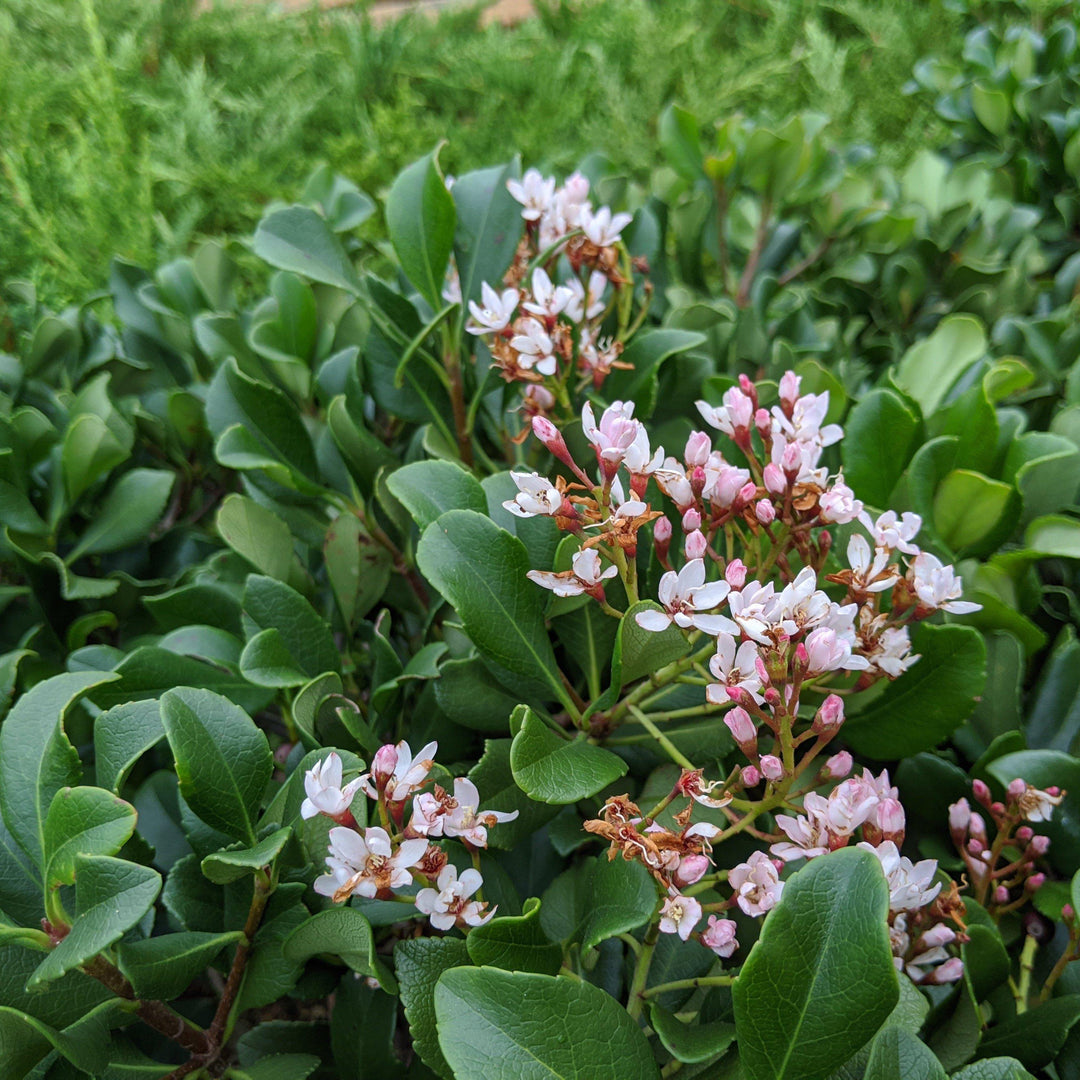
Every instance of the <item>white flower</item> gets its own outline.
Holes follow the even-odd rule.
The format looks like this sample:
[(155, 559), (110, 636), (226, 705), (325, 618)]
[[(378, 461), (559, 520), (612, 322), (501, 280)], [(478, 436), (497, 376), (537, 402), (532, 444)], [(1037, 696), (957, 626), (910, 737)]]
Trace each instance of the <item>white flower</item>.
[(610, 208), (605, 206), (594, 212), (583, 206), (580, 216), (580, 225), (589, 241), (598, 247), (609, 247), (618, 242), (622, 231), (632, 220), (632, 215), (627, 213), (612, 214)]
[(919, 553), (919, 549), (912, 541), (921, 528), (922, 520), (920, 516), (912, 512), (905, 512), (898, 517), (895, 511), (883, 512), (874, 522), (865, 510), (858, 518), (870, 534), (877, 548), (889, 551), (898, 550), (906, 554), (915, 555)]
[(756, 643), (746, 640), (736, 647), (735, 637), (729, 634), (721, 634), (717, 639), (717, 652), (709, 661), (710, 672), (719, 680), (719, 684), (712, 684), (707, 689), (707, 699), (721, 705), (728, 701), (727, 688), (736, 688), (744, 690), (759, 704), (764, 700), (760, 693), (762, 681), (756, 665), (758, 654)]
[(809, 663), (808, 674), (814, 675), (837, 670), (864, 670), (870, 666), (866, 657), (852, 654), (852, 642), (829, 627), (822, 626), (812, 631), (807, 637), (804, 643)]
[(436, 881), (437, 888), (425, 888), (418, 891), (415, 901), (417, 909), (428, 916), (433, 927), (442, 930), (448, 930), (460, 922), (470, 926), (482, 925), (492, 918), (497, 909), (484, 913), (486, 903), (468, 900), (484, 883), (479, 870), (471, 868), (465, 870), (458, 879), (456, 867), (448, 864), (440, 873)]
[(626, 450), (624, 461), (626, 467), (632, 474), (642, 476), (651, 475), (660, 467), (664, 459), (664, 451), (662, 446), (657, 449), (655, 454), (651, 452), (648, 434), (643, 424), (635, 421), (638, 430), (634, 440)]
[(563, 312), (575, 323), (579, 323), (586, 319), (592, 320), (602, 313), (605, 307), (603, 296), (609, 280), (602, 272), (594, 270), (590, 274), (587, 289), (578, 278), (572, 277), (566, 284), (572, 295)]
[(553, 318), (563, 311), (574, 296), (573, 291), (565, 286), (554, 286), (545, 270), (539, 267), (533, 271), (531, 291), (532, 299), (521, 304), (525, 310), (537, 316)]
[(787, 438), (804, 444), (811, 444), (818, 450), (837, 442), (844, 435), (841, 427), (835, 424), (822, 425), (829, 408), (829, 392), (825, 391), (819, 395), (809, 394), (795, 399), (790, 420), (784, 414), (780, 407), (774, 406), (772, 410), (773, 418), (779, 429)]
[(980, 604), (960, 600), (962, 583), (951, 565), (943, 565), (939, 559), (927, 552), (920, 552), (912, 561), (909, 568), (909, 579), (921, 605), (928, 608), (944, 610), (956, 614), (963, 614), (981, 610)]
[(702, 417), (708, 424), (730, 436), (734, 436), (735, 432), (748, 429), (753, 422), (754, 408), (752, 399), (740, 389), (733, 386), (724, 393), (721, 406), (714, 407), (702, 400), (697, 401), (696, 405)]
[(864, 776), (863, 778), (853, 777), (842, 782), (830, 794), (826, 802), (825, 814), (830, 834), (837, 839), (850, 837), (859, 826), (868, 820), (880, 801), (875, 783)]
[(705, 481), (701, 497), (723, 508), (731, 507), (750, 478), (749, 470), (735, 467), (723, 460), (719, 452), (712, 452), (704, 468)]
[(434, 757), (438, 743), (433, 741), (421, 748), (415, 759), (407, 742), (401, 741), (394, 748), (393, 767), (388, 779), (376, 771), (377, 762), (373, 761), (373, 771), (362, 775), (359, 779), (360, 786), (369, 797), (377, 799), (379, 795), (379, 780), (386, 779), (382, 786), (387, 800), (391, 802), (401, 802), (407, 799), (425, 782), (427, 775), (434, 763)]
[(527, 474), (510, 472), (511, 476), (519, 490), (514, 499), (502, 502), (503, 507), (518, 517), (527, 518), (537, 516), (555, 516), (563, 504), (564, 496), (552, 482), (536, 473)]
[(422, 793), (415, 801), (409, 828), (423, 836), (437, 836), (460, 837), (473, 847), (482, 848), (487, 846), (487, 827), (517, 818), (519, 812), (480, 811), (479, 806), (479, 793), (474, 784), (466, 778), (455, 778), (453, 796), (438, 787), (434, 793)]
[(745, 584), (741, 590), (731, 592), (727, 600), (732, 616), (745, 635), (762, 644), (773, 645), (768, 633), (772, 626), (777, 606), (777, 599), (774, 595), (774, 587), (772, 581), (765, 584), (754, 581)]
[(462, 304), (462, 298), (459, 273), (453, 260), (451, 260), (446, 273), (441, 294), (443, 299), (449, 304)]
[(709, 915), (707, 928), (701, 935), (701, 943), (709, 948), (718, 956), (724, 958), (729, 958), (739, 946), (736, 938), (737, 924), (731, 919), (719, 919), (714, 915)]
[(842, 473), (839, 474), (832, 487), (820, 496), (819, 505), (821, 519), (826, 522), (843, 524), (853, 521), (863, 512), (863, 503), (855, 498), (853, 490), (845, 484)]
[(692, 488), (685, 471), (675, 457), (668, 457), (654, 474), (654, 479), (662, 491), (682, 510), (693, 505), (695, 500)]
[(530, 168), (525, 174), (521, 181), (511, 179), (507, 181), (507, 188), (514, 199), (523, 205), (522, 218), (528, 221), (538, 220), (551, 204), (555, 190), (555, 178), (544, 178), (538, 170)]
[(481, 335), (500, 331), (506, 328), (510, 323), (519, 300), (519, 292), (512, 288), (504, 290), (500, 295), (485, 281), (481, 287), (483, 306), (470, 299), (468, 306), (476, 325), (467, 326), (468, 332), (477, 335)]
[(526, 576), (537, 584), (552, 591), (559, 597), (570, 597), (580, 595), (595, 588), (605, 580), (612, 578), (617, 574), (617, 567), (613, 565), (603, 568), (599, 554), (593, 547), (575, 553), (572, 557), (572, 570), (561, 572), (529, 571)]
[(690, 560), (678, 573), (671, 571), (664, 574), (659, 584), (658, 595), (663, 611), (650, 610), (639, 612), (635, 617), (640, 627), (652, 631), (662, 631), (674, 622), (683, 629), (692, 627), (714, 636), (723, 633), (737, 633), (735, 625), (724, 616), (699, 614), (721, 604), (731, 589), (725, 580), (705, 583), (706, 568), (702, 559)]
[(790, 637), (824, 622), (833, 613), (834, 605), (825, 593), (817, 589), (816, 575), (812, 567), (804, 567), (793, 580), (782, 591), (776, 599), (775, 621), (779, 621), (783, 630)]
[(642, 426), (639, 421), (633, 419), (634, 402), (615, 401), (603, 412), (599, 426), (596, 422), (591, 403), (586, 402), (582, 410), (582, 426), (585, 436), (593, 446), (599, 460), (615, 468), (625, 459), (630, 448), (634, 443)]
[(514, 326), (518, 332), (510, 341), (511, 347), (518, 352), (520, 366), (527, 370), (534, 368), (541, 374), (547, 376), (554, 375), (556, 371), (556, 361), (553, 342), (541, 323), (534, 318), (529, 317), (519, 320)]
[(931, 884), (937, 870), (937, 860), (930, 859), (914, 864), (908, 858), (901, 856), (894, 842), (884, 841), (876, 847), (864, 841), (857, 846), (873, 853), (880, 860), (890, 891), (890, 910), (895, 912), (916, 910), (930, 904), (941, 890), (941, 884)]
[(878, 547), (872, 551), (869, 544), (861, 534), (853, 534), (848, 543), (847, 554), (853, 577), (853, 585), (857, 591), (869, 593), (884, 591), (893, 585), (899, 577), (899, 573), (895, 566), (887, 566), (891, 551), (887, 548)]
[(408, 869), (419, 864), (427, 849), (427, 840), (422, 838), (406, 840), (393, 853), (389, 834), (380, 827), (367, 828), (362, 834), (350, 828), (336, 827), (329, 831), (329, 854), (326, 860), (330, 872), (315, 879), (314, 888), (321, 895), (332, 896), (337, 903), (351, 895), (373, 898), (380, 892), (407, 885), (413, 880)]
[(763, 915), (773, 908), (780, 899), (783, 887), (774, 864), (762, 850), (755, 850), (747, 861), (732, 868), (729, 873), (728, 882), (734, 892), (738, 905), (745, 914), (752, 916)]
[(659, 930), (664, 933), (677, 934), (685, 942), (701, 918), (702, 912), (700, 903), (692, 897), (673, 893), (663, 900)]
[(361, 778), (356, 778), (342, 789), (342, 761), (337, 753), (331, 752), (324, 760), (316, 763), (305, 775), (304, 784), (307, 797), (301, 805), (301, 816), (306, 819), (322, 814), (335, 818), (343, 816), (348, 810), (357, 791), (361, 786)]
[(1036, 823), (1050, 821), (1053, 809), (1063, 801), (1063, 795), (1059, 793), (1055, 794), (1036, 788), (1029, 784), (1018, 798), (1017, 804), (1027, 822)]
[(831, 834), (828, 821), (828, 800), (815, 792), (809, 792), (804, 798), (805, 817), (795, 817), (777, 814), (776, 824), (788, 837), (790, 841), (771, 844), (770, 853), (786, 862), (801, 858), (813, 858), (827, 853), (830, 849)]

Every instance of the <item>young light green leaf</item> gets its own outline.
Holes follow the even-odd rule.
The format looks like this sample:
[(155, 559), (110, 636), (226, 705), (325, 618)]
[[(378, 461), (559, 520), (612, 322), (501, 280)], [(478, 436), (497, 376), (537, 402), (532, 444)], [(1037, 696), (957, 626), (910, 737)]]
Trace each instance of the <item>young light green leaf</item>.
[(294, 558), (292, 537), (287, 525), (276, 515), (246, 496), (231, 493), (224, 501), (218, 511), (216, 525), (222, 537), (231, 548), (251, 563), (260, 573), (280, 581), (288, 581)]
[(899, 991), (887, 931), (888, 889), (877, 858), (865, 851), (852, 847), (812, 860), (786, 883), (781, 900), (766, 918), (762, 931), (735, 983), (733, 997), (741, 1060), (748, 1080), (818, 1080), (842, 1064), (872, 1036), (896, 1003)]
[(162, 721), (175, 758), (181, 793), (194, 812), (209, 825), (252, 845), (258, 843), (254, 828), (258, 807), (273, 769), (272, 755), (265, 735), (244, 712), (225, 698), (206, 690), (185, 687), (168, 691), (161, 699)]
[(45, 890), (75, 882), (75, 860), (78, 855), (115, 855), (134, 832), (136, 815), (134, 807), (110, 792), (97, 787), (64, 787), (56, 793), (49, 808), (44, 827)]
[(273, 863), (292, 834), (292, 826), (285, 826), (272, 833), (254, 846), (237, 849), (228, 849), (214, 853), (203, 859), (201, 866), (204, 875), (216, 884), (227, 884), (250, 874), (254, 874)]

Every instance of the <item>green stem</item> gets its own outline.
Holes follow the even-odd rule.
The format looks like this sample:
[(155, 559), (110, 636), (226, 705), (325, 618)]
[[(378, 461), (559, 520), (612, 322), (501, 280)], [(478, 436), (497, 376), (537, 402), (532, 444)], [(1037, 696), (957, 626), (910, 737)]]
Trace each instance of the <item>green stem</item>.
[(733, 985), (736, 979), (735, 975), (719, 975), (717, 976), (706, 976), (681, 980), (656, 985), (642, 992), (643, 998), (650, 998), (668, 991), (686, 989), (694, 989), (704, 987), (727, 986)]
[(657, 727), (647, 715), (635, 706), (630, 706), (630, 711), (637, 721), (650, 732), (667, 753), (671, 759), (685, 769), (694, 770), (694, 765), (686, 756), (682, 754), (666, 735)]
[(631, 1017), (636, 1020), (640, 1017), (643, 1008), (646, 993), (645, 989), (649, 972), (659, 933), (659, 915), (655, 915), (647, 930), (639, 953), (629, 993), (627, 1009)]
[(1032, 974), (1034, 967), (1035, 957), (1038, 947), (1038, 940), (1032, 935), (1027, 935), (1020, 957), (1020, 977), (1018, 986), (1015, 992), (1016, 1004), (1016, 1011), (1018, 1015), (1027, 1011)]
[(666, 685), (699, 662), (709, 658), (715, 651), (715, 641), (710, 638), (707, 645), (700, 650), (662, 667), (625, 697), (622, 701), (615, 705), (610, 715), (613, 724), (617, 724), (624, 715), (634, 706), (638, 705), (660, 688)]

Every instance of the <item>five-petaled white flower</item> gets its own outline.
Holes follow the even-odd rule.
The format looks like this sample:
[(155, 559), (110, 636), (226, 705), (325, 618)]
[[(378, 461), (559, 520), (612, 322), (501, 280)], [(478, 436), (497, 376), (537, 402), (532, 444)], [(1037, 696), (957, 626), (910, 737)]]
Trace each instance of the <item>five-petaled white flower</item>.
[(516, 516), (526, 518), (537, 516), (554, 516), (559, 512), (564, 500), (562, 492), (549, 480), (534, 472), (529, 474), (512, 472), (509, 474), (520, 491), (514, 499), (502, 502), (503, 507)]
[(517, 332), (510, 342), (511, 347), (519, 353), (519, 365), (527, 371), (535, 367), (540, 374), (547, 376), (554, 375), (557, 367), (554, 351), (554, 343), (542, 324), (536, 318), (528, 317), (517, 321), (515, 325)]
[(632, 220), (632, 215), (628, 213), (619, 213), (612, 215), (611, 209), (605, 206), (594, 212), (587, 207), (583, 207), (580, 216), (580, 225), (589, 241), (598, 247), (609, 247), (618, 242), (622, 231)]
[(604, 581), (613, 577), (618, 573), (617, 567), (613, 564), (603, 568), (599, 554), (593, 547), (576, 552), (571, 559), (572, 567), (570, 571), (554, 572), (531, 570), (525, 575), (537, 584), (552, 591), (558, 597), (572, 597), (596, 590)]
[(329, 832), (329, 853), (326, 859), (329, 872), (317, 878), (314, 883), (315, 891), (339, 902), (352, 894), (371, 899), (379, 893), (410, 884), (412, 878), (408, 869), (417, 865), (427, 851), (428, 841), (423, 838), (404, 840), (394, 853), (388, 833), (380, 827), (371, 827), (359, 832), (347, 827), (334, 827)]
[(425, 888), (418, 891), (415, 901), (417, 909), (428, 916), (433, 927), (442, 930), (448, 930), (459, 923), (471, 926), (480, 926), (492, 918), (497, 909), (493, 908), (485, 914), (486, 903), (469, 899), (484, 884), (479, 870), (468, 868), (458, 877), (456, 867), (448, 864), (440, 873), (436, 881), (437, 888)]
[(664, 901), (661, 911), (659, 930), (664, 933), (677, 934), (685, 942), (701, 918), (702, 912), (700, 903), (692, 897), (682, 895), (673, 891)]
[(962, 582), (951, 565), (943, 565), (938, 558), (928, 552), (920, 552), (912, 561), (909, 568), (909, 580), (920, 604), (927, 608), (944, 610), (956, 614), (963, 614), (981, 610), (981, 604), (959, 600), (962, 593)]
[(536, 221), (547, 211), (553, 200), (555, 189), (555, 178), (546, 178), (536, 169), (530, 168), (524, 175), (521, 181), (511, 179), (507, 181), (507, 187), (512, 197), (524, 207), (521, 217), (528, 221)]
[(895, 511), (890, 510), (883, 513), (874, 521), (865, 510), (860, 514), (859, 521), (869, 532), (877, 548), (890, 551), (897, 550), (910, 555), (917, 555), (920, 549), (912, 541), (921, 528), (922, 520), (918, 514), (911, 512), (905, 512), (898, 516)]
[(879, 546), (872, 551), (866, 539), (861, 534), (853, 534), (847, 546), (847, 558), (852, 571), (852, 585), (857, 591), (869, 593), (880, 592), (890, 588), (900, 576), (896, 567), (888, 565), (890, 554), (890, 548)]
[(901, 856), (894, 842), (884, 841), (875, 847), (863, 840), (858, 846), (873, 853), (881, 862), (890, 892), (890, 910), (895, 912), (916, 910), (930, 904), (941, 890), (941, 884), (932, 884), (938, 865), (935, 859), (923, 860), (914, 865), (907, 857)]
[(1017, 800), (1017, 805), (1026, 820), (1034, 823), (1045, 822), (1051, 819), (1053, 809), (1061, 803), (1064, 795), (1039, 789), (1031, 785), (1027, 784)]
[(570, 278), (566, 286), (572, 294), (564, 309), (566, 316), (578, 324), (585, 319), (593, 319), (602, 313), (605, 307), (603, 296), (608, 283), (607, 277), (599, 271), (593, 270), (590, 275), (587, 287), (576, 277)]
[(510, 323), (519, 300), (518, 290), (511, 288), (498, 293), (485, 281), (481, 287), (483, 306), (470, 299), (468, 307), (475, 323), (467, 327), (468, 332), (477, 335), (496, 333), (505, 329)]
[(565, 309), (575, 295), (569, 287), (561, 285), (555, 286), (544, 269), (538, 266), (533, 272), (531, 286), (532, 299), (522, 303), (523, 309), (534, 315), (553, 319)]
[(341, 785), (343, 772), (341, 757), (332, 751), (325, 759), (316, 763), (305, 775), (304, 784), (307, 797), (301, 805), (301, 816), (306, 819), (322, 814), (337, 819), (342, 817), (348, 812), (355, 794), (361, 787), (361, 779), (357, 777), (342, 789)]
[(642, 628), (651, 631), (663, 631), (674, 621), (680, 628), (694, 628), (714, 636), (724, 633), (735, 634), (739, 630), (730, 620), (719, 614), (702, 614), (723, 602), (730, 592), (730, 586), (723, 580), (705, 583), (706, 570), (702, 558), (688, 561), (680, 572), (670, 571), (662, 576), (658, 589), (659, 600), (664, 610), (650, 610), (637, 613), (635, 619)]
[(459, 837), (474, 847), (487, 847), (487, 827), (516, 819), (519, 812), (481, 811), (479, 807), (479, 793), (475, 785), (467, 778), (457, 777), (454, 782), (453, 796), (438, 787), (434, 793), (424, 792), (415, 799), (410, 824), (411, 830), (425, 836)]
[(710, 672), (719, 680), (719, 684), (711, 684), (707, 689), (707, 699), (713, 703), (725, 704), (729, 698), (728, 689), (744, 690), (760, 705), (764, 700), (761, 694), (762, 680), (756, 666), (759, 656), (756, 644), (751, 639), (736, 646), (736, 638), (726, 633), (718, 636), (716, 653), (709, 661)]

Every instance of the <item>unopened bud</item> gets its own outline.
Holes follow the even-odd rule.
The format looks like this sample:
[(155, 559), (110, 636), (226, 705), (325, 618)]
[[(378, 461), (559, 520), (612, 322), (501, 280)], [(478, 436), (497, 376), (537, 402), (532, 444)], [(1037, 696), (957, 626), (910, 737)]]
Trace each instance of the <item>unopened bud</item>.
[(1009, 784), (1006, 791), (1007, 797), (1011, 800), (1016, 799), (1023, 795), (1027, 788), (1026, 781), (1020, 778), (1015, 778)]
[(660, 517), (655, 522), (653, 529), (654, 548), (658, 559), (662, 562), (666, 562), (668, 555), (673, 528), (669, 519), (665, 517)]
[(777, 465), (771, 462), (765, 466), (763, 473), (763, 482), (767, 491), (774, 495), (779, 495), (783, 494), (787, 487), (787, 480), (781, 468)]
[(812, 729), (816, 735), (833, 734), (844, 724), (844, 708), (843, 699), (837, 695), (831, 693), (825, 699), (814, 718)]
[(757, 409), (757, 392), (756, 387), (746, 374), (739, 374), (738, 379), (740, 388), (745, 395), (750, 398), (753, 408)]
[(757, 493), (757, 485), (752, 481), (748, 481), (737, 493), (734, 505), (738, 507), (747, 505), (754, 500)]
[(782, 761), (777, 757), (773, 755), (763, 755), (760, 760), (760, 766), (762, 774), (770, 781), (779, 781), (784, 775), (784, 769)]
[(934, 969), (925, 982), (941, 985), (959, 980), (962, 976), (964, 969), (963, 962), (960, 958), (952, 957)]
[(1063, 906), (1061, 914), (1064, 922), (1071, 922), (1075, 917), (1075, 911), (1071, 904), (1067, 903)]
[(827, 777), (831, 779), (842, 779), (850, 773), (853, 766), (853, 757), (847, 750), (839, 752), (828, 759), (825, 764), (824, 770)]
[(702, 466), (695, 466), (692, 470), (689, 479), (692, 493), (696, 499), (700, 499), (706, 483), (707, 479), (705, 471)]
[(790, 416), (791, 408), (799, 396), (801, 378), (791, 370), (787, 370), (781, 378), (779, 384), (779, 396), (786, 413)]
[(701, 525), (701, 513), (695, 508), (690, 508), (684, 514), (682, 520), (682, 527), (684, 531), (688, 533), (700, 529)]
[(1017, 840), (1022, 843), (1028, 843), (1034, 835), (1033, 829), (1030, 826), (1024, 825), (1017, 829), (1014, 835)]
[(879, 801), (875, 810), (876, 822), (884, 840), (896, 843), (898, 847), (902, 844), (906, 825), (905, 814), (902, 804), (896, 799), (887, 798)]
[(756, 410), (754, 417), (755, 427), (765, 437), (771, 433), (771, 417), (768, 411), (762, 408)]
[(754, 661), (755, 670), (762, 683), (767, 685), (770, 682), (769, 673), (764, 661), (761, 656), (757, 654)]
[(769, 686), (763, 692), (765, 703), (774, 709), (779, 707), (782, 703), (782, 697), (775, 687)]
[(534, 434), (556, 458), (576, 470), (576, 465), (561, 433), (548, 418), (535, 415), (532, 419), (532, 429)]
[(1040, 857), (1046, 854), (1050, 845), (1050, 838), (1043, 835), (1038, 835), (1033, 837), (1030, 842), (1030, 846), (1034, 854)]
[(985, 807), (989, 807), (991, 798), (989, 788), (984, 781), (977, 779), (973, 781), (973, 793), (976, 801)]
[(1046, 875), (1040, 872), (1032, 875), (1025, 881), (1025, 890), (1030, 893), (1036, 892), (1046, 882)]
[(968, 840), (967, 849), (970, 854), (976, 857), (981, 856), (985, 849), (985, 844), (981, 841), (975, 838)]
[(796, 442), (791, 442), (786, 445), (782, 454), (781, 459), (780, 466), (789, 479), (795, 479), (802, 466), (802, 455), (799, 447)]
[(691, 854), (682, 858), (674, 876), (674, 883), (680, 887), (685, 887), (693, 884), (700, 880), (709, 869), (710, 861), (704, 854)]
[(972, 836), (981, 841), (986, 842), (987, 836), (985, 822), (982, 815), (973, 812), (969, 824), (969, 830)]
[(372, 774), (376, 787), (380, 792), (385, 789), (387, 783), (394, 772), (398, 759), (398, 751), (395, 744), (383, 744), (375, 754), (372, 760)]
[(1046, 793), (1052, 797), (1056, 797), (1062, 794), (1061, 788), (1055, 785), (1052, 785), (1045, 789)]
[(747, 572), (747, 568), (741, 559), (736, 558), (727, 564), (725, 571), (725, 580), (732, 589), (741, 589), (745, 581)]
[(712, 450), (711, 439), (707, 433), (694, 430), (688, 438), (684, 452), (684, 460), (686, 465), (690, 467), (705, 465)]
[(737, 706), (724, 715), (724, 722), (730, 731), (736, 742), (741, 748), (756, 745), (757, 729), (753, 721), (744, 708)]
[(938, 923), (927, 930), (918, 941), (920, 949), (943, 947), (952, 943), (956, 940), (956, 932), (943, 923)]
[(966, 834), (971, 818), (971, 810), (966, 798), (962, 798), (949, 806), (949, 827), (951, 832), (961, 837)]
[(776, 514), (775, 508), (771, 502), (767, 500), (760, 500), (755, 505), (755, 515), (758, 521), (764, 525), (769, 525), (775, 520)]
[(1010, 897), (1008, 888), (1003, 885), (998, 885), (994, 891), (994, 903), (998, 905), (1003, 905), (1009, 902)]
[(707, 539), (703, 533), (699, 530), (695, 530), (686, 537), (684, 547), (687, 560), (691, 561), (704, 558), (707, 551), (708, 545)]
[(749, 788), (755, 787), (760, 783), (761, 775), (758, 769), (752, 765), (747, 765), (741, 771), (741, 779), (744, 787)]

